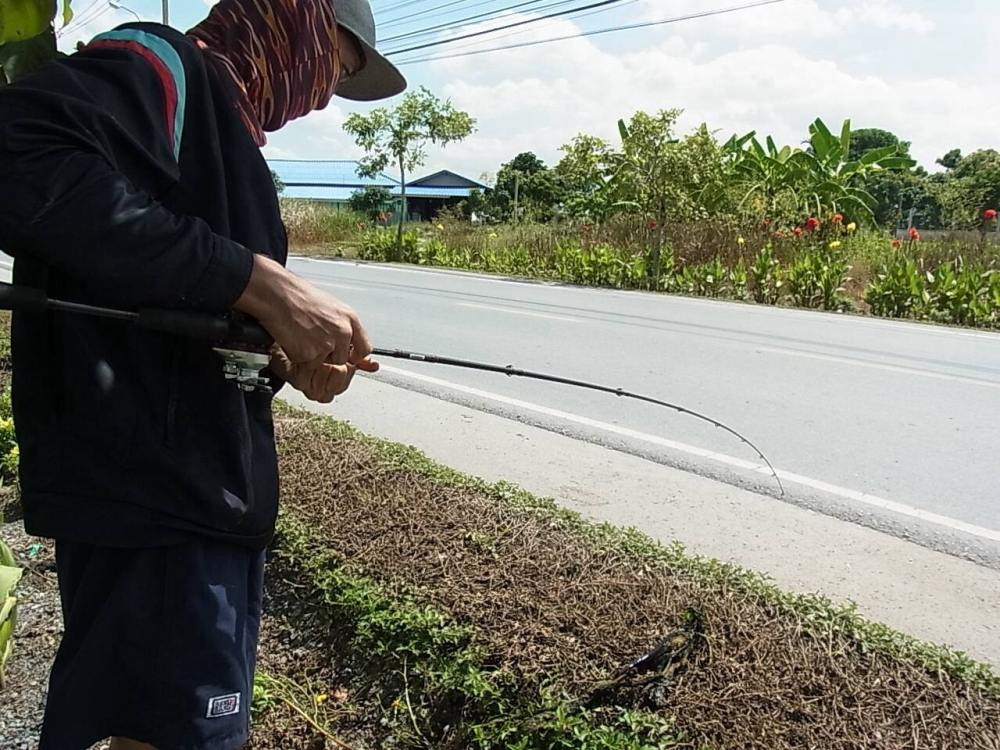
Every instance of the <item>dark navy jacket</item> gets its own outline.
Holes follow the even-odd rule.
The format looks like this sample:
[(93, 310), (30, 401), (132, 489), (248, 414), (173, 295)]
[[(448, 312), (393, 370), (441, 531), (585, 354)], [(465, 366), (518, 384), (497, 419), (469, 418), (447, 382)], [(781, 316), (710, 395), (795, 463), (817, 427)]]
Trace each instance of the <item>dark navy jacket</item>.
[[(68, 300), (130, 309), (163, 308), (227, 313), (246, 287), (256, 252), (286, 262), (287, 242), (270, 171), (233, 106), (233, 86), (186, 36), (157, 24), (129, 24), (100, 37), (85, 50), (50, 65), (12, 87), (0, 89), (0, 247), (15, 257), (14, 280)], [(270, 396), (244, 393), (224, 379), (220, 359), (209, 344), (138, 330), (124, 323), (61, 313), (13, 315), (13, 400), (21, 458), (21, 486), (27, 531), (37, 535), (112, 546), (149, 546), (208, 536), (262, 548), (273, 533), (278, 491)]]

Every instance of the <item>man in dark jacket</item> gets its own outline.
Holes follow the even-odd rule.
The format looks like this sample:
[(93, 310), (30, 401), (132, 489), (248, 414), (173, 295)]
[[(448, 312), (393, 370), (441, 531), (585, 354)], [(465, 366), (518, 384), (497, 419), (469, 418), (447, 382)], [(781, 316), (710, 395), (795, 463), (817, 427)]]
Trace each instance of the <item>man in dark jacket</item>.
[[(276, 341), (269, 377), (275, 390), (286, 381), (315, 400), (330, 401), (348, 387), (356, 370), (375, 371), (368, 336), (353, 310), (285, 270), (287, 242), (269, 169), (259, 151), (265, 133), (327, 104), (335, 93), (353, 99), (377, 99), (405, 89), (404, 79), (375, 49), (374, 22), (366, 0), (223, 0), (187, 35), (157, 24), (127, 24), (0, 93), (0, 246), (15, 256), (14, 281), (78, 302), (131, 309), (158, 308), (253, 316)], [(220, 359), (210, 345), (176, 336), (141, 331), (122, 323), (68, 314), (14, 314), (14, 414), (21, 451), (21, 486), (28, 532), (55, 539), (65, 633), (51, 674), (41, 750), (82, 750), (111, 735), (115, 749), (134, 748), (229, 750), (246, 742), (261, 601), (263, 550), (274, 531), (278, 489), (270, 394), (243, 392), (224, 377)]]

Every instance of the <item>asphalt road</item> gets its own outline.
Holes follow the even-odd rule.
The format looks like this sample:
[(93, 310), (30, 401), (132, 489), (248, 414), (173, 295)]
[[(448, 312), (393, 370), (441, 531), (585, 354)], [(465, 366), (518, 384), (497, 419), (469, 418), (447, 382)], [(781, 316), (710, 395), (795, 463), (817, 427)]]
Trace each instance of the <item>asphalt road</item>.
[[(777, 468), (785, 487), (784, 500), (1000, 568), (1000, 334), (667, 296), (528, 283), (450, 272), (293, 258), (290, 267), (356, 307), (378, 346), (409, 349), (540, 370), (633, 390), (703, 412), (738, 429), (761, 448)], [(417, 363), (391, 361), (377, 377), (392, 384), (623, 451), (758, 492), (775, 495), (779, 489), (752, 450), (721, 430), (662, 408), (562, 386)], [(0, 275), (9, 279), (9, 258), (0, 262)]]
[[(658, 295), (564, 287), (413, 268), (295, 259), (290, 267), (356, 307), (378, 346), (416, 350), (540, 370), (642, 392), (706, 413), (748, 435), (779, 469), (788, 501), (996, 566), (1000, 544), (1000, 334)], [(778, 490), (752, 450), (721, 430), (661, 408), (561, 386), (416, 363), (389, 362), (379, 377), (392, 383), (769, 494)]]

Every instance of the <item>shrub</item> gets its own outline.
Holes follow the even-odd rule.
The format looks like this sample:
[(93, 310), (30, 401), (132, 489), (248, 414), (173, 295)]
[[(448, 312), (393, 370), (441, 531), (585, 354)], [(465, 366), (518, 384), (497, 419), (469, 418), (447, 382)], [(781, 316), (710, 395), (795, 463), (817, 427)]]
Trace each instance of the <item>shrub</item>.
[(993, 302), (996, 296), (996, 271), (986, 271), (982, 268), (964, 265), (960, 260), (953, 263), (943, 264), (927, 275), (928, 316), (933, 320), (971, 326), (989, 325), (997, 321), (997, 310)]
[(763, 304), (776, 304), (781, 296), (783, 283), (783, 277), (780, 263), (774, 254), (773, 246), (769, 244), (761, 249), (750, 268), (750, 277), (752, 284), (751, 293), (754, 301)]
[(675, 290), (691, 295), (711, 297), (719, 297), (726, 296), (728, 289), (729, 273), (719, 257), (710, 261), (703, 264), (685, 266), (680, 273), (674, 277), (673, 283)]
[(886, 317), (905, 318), (918, 316), (928, 300), (923, 281), (923, 276), (915, 260), (898, 255), (894, 260), (883, 264), (868, 287), (865, 293), (865, 300), (871, 307), (873, 314)]
[(796, 259), (788, 270), (786, 278), (788, 294), (796, 306), (827, 310), (842, 310), (849, 307), (849, 301), (843, 296), (844, 285), (848, 280), (847, 275), (851, 268), (844, 258), (835, 252), (827, 250), (810, 250), (805, 251)]

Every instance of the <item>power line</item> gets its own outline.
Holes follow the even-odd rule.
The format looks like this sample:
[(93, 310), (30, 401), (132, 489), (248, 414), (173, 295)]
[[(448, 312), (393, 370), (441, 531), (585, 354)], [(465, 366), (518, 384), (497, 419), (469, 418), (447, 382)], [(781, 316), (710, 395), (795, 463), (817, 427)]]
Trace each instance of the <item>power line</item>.
[[(383, 39), (379, 42), (390, 42), (415, 37), (424, 36), (438, 32), (459, 28), (477, 20), (500, 20), (520, 15), (518, 12), (504, 12), (522, 9), (526, 6), (534, 5), (544, 0), (528, 0), (504, 8), (500, 8), (418, 30)], [(558, 0), (532, 10), (543, 11), (569, 4), (578, 0)]]
[[(429, 8), (421, 14), (421, 18), (436, 17), (442, 15), (447, 15), (449, 11), (434, 13), (434, 11), (464, 3), (468, 7), (475, 7), (485, 5), (495, 1), (496, 0), (483, 0), (470, 4), (465, 0), (449, 0), (451, 1)], [(396, 26), (410, 22), (414, 19), (411, 13), (409, 15), (392, 18), (385, 21), (379, 21), (377, 25), (379, 29)]]
[[(519, 36), (530, 30), (527, 29), (518, 29), (502, 34), (498, 34), (492, 37), (488, 40), (475, 40), (461, 44), (453, 48), (453, 50), (459, 50), (472, 49), (479, 45), (484, 41), (488, 41), (492, 42), (496, 40)], [(575, 20), (608, 12), (641, 1), (639, 0), (624, 0), (621, 6), (601, 8), (580, 13), (579, 15), (571, 15), (567, 17)]]
[(88, 14), (94, 15), (95, 10), (99, 11), (105, 4), (100, 0), (94, 0), (81, 10), (76, 12), (69, 24), (56, 31), (57, 36), (62, 33), (76, 28), (87, 23), (87, 18)]
[(580, 11), (611, 5), (622, 2), (624, 0), (602, 0), (574, 9), (569, 9), (546, 15), (517, 22), (500, 27), (468, 33), (454, 38), (425, 43), (402, 49), (391, 51), (385, 54), (401, 54), (424, 49), (489, 34), (494, 32), (527, 25), (552, 18), (564, 16)]
[(393, 10), (403, 7), (408, 7), (423, 1), (424, 0), (402, 0), (401, 2), (397, 2), (381, 8), (376, 9), (377, 11), (382, 12)]
[(79, 22), (75, 22), (65, 27), (57, 32), (57, 37), (67, 33), (77, 33), (87, 26), (114, 9), (106, 3), (95, 3), (98, 7), (97, 12), (91, 14), (85, 18), (81, 17)]
[[(722, 15), (781, 3), (786, 0), (760, 0), (759, 2), (683, 15), (656, 21), (617, 26), (546, 39), (520, 43), (464, 52), (411, 59), (399, 61), (396, 65), (404, 65), (459, 58), (499, 51), (524, 48), (549, 43), (600, 35), (622, 31), (653, 27), (685, 21)], [(391, 52), (385, 54), (396, 54)]]

